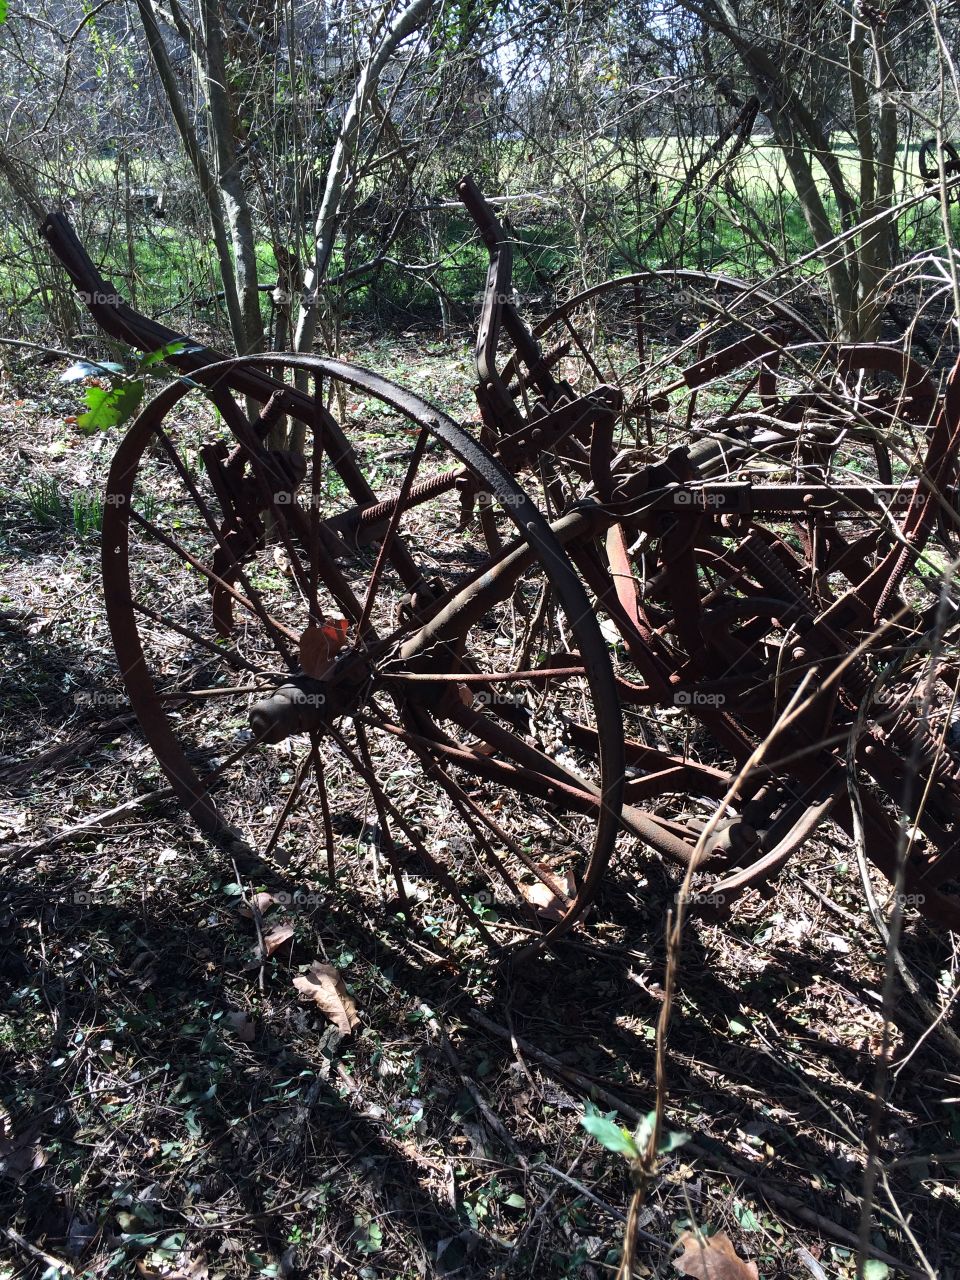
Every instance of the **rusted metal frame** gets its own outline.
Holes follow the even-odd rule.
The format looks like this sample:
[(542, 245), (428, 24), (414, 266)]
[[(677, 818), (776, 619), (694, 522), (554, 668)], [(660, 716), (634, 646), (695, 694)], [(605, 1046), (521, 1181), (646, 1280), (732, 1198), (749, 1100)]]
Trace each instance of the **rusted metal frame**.
[(701, 620), (701, 589), (697, 573), (697, 561), (693, 547), (703, 515), (695, 514), (685, 520), (674, 518), (672, 526), (661, 531), (660, 552), (669, 601), (673, 609), (675, 630), (684, 648), (691, 654), (699, 650), (703, 643)]
[(591, 461), (592, 455), (585, 452), (596, 423), (613, 417), (622, 402), (622, 397), (616, 389), (601, 385), (581, 398), (566, 401), (540, 414), (533, 413), (514, 433), (501, 435), (497, 442), (497, 454), (503, 463), (516, 471), (532, 465), (545, 453), (554, 453), (577, 466)]
[[(851, 642), (838, 634), (833, 628), (835, 619), (837, 625), (841, 625), (842, 631), (853, 622), (863, 622), (862, 617), (856, 614), (852, 617), (847, 616), (844, 622), (840, 624), (841, 613), (839, 609), (834, 615), (832, 608), (827, 610), (827, 624), (824, 626), (824, 615), (816, 615), (814, 606), (810, 605), (813, 612), (814, 627), (819, 629), (820, 636), (831, 642), (831, 646), (835, 658), (840, 654), (849, 655)], [(865, 690), (864, 680), (868, 678), (866, 671), (862, 669), (862, 664), (855, 662), (850, 664), (852, 682), (851, 693), (855, 696)], [(462, 590), (454, 600), (457, 606), (452, 612), (456, 613), (459, 609), (461, 624), (466, 614), (467, 606), (472, 606), (476, 601), (476, 596), (469, 593), (465, 596)], [(774, 575), (782, 586), (784, 573), (788, 579), (794, 576), (792, 572), (792, 565), (785, 563), (782, 554), (779, 559), (778, 568)], [(885, 780), (881, 784), (889, 781), (887, 774), (890, 767), (890, 759), (893, 754), (885, 745), (881, 754), (882, 760), (881, 772)], [(672, 781), (676, 776), (676, 768), (668, 768), (660, 771), (661, 781), (666, 785), (672, 785)], [(763, 557), (769, 569), (771, 563), (770, 554), (776, 559), (779, 548), (768, 544), (766, 552)], [(598, 528), (610, 519), (612, 513), (604, 511), (601, 517), (593, 516), (594, 526)], [(900, 728), (911, 740), (910, 735), (917, 726), (912, 725), (908, 717), (903, 722)], [(577, 532), (571, 531), (570, 536), (571, 540), (583, 539), (585, 546), (586, 533), (583, 528)], [(910, 523), (910, 517), (916, 504), (917, 493), (915, 491), (911, 499), (911, 506), (908, 510), (908, 519), (906, 523)], [(640, 785), (645, 785), (654, 790), (657, 780), (653, 777), (641, 781)], [(920, 521), (921, 525), (929, 505), (929, 499), (933, 496), (932, 491), (926, 502), (922, 507)], [(698, 590), (695, 594), (697, 608), (702, 612), (703, 600)], [(787, 609), (798, 609), (802, 606), (795, 600), (787, 602)], [(667, 495), (661, 493), (660, 498), (667, 505), (674, 499), (669, 499)], [(895, 742), (902, 735), (894, 733), (890, 740)], [(836, 504), (831, 504), (831, 514), (836, 514)], [(805, 497), (809, 492), (810, 486), (803, 486)], [(681, 840), (682, 845), (689, 856), (689, 847)], [(492, 762), (484, 756), (486, 763), (493, 763), (498, 765), (502, 762)], [(932, 451), (932, 447), (928, 452), (928, 462), (929, 464)], [(630, 610), (624, 610), (629, 622)], [(805, 594), (802, 590), (802, 582), (800, 582), (801, 594), (805, 599)], [(935, 430), (931, 445), (933, 444), (937, 434)], [(483, 679), (483, 673), (478, 673), (478, 679)], [(876, 502), (877, 498), (871, 498), (870, 503)], [(519, 318), (514, 316), (515, 321), (519, 324)], [(690, 555), (696, 555), (691, 548)], [(448, 600), (444, 603), (448, 605), (452, 602)], [(519, 675), (515, 675), (514, 679), (520, 679)], [(676, 614), (676, 601), (673, 613)], [(928, 825), (934, 821), (930, 818)], [(783, 500), (782, 492), (779, 501)], [(783, 508), (772, 508), (777, 511)], [(753, 871), (758, 870), (755, 864)], [(921, 486), (915, 486), (916, 491)], [(776, 848), (771, 852), (776, 854)], [(940, 479), (940, 472), (936, 478)], [(636, 602), (638, 609), (640, 602)], [(701, 716), (704, 720), (709, 718)], [(832, 613), (834, 618), (829, 618)], [(510, 740), (515, 743), (515, 738)], [(817, 518), (814, 514), (811, 518)], [(757, 625), (761, 625), (759, 619)], [(505, 766), (509, 769), (513, 766)], [(511, 563), (511, 568), (515, 567)], [(549, 760), (549, 756), (544, 758)], [(887, 789), (891, 789), (888, 784)], [(843, 604), (843, 601), (837, 603)], [(541, 777), (547, 776), (541, 774)], [(845, 685), (849, 682), (845, 681)]]
[(912, 401), (927, 406), (929, 412), (934, 409), (938, 400), (938, 390), (926, 368), (900, 348), (878, 343), (857, 343), (840, 346), (837, 353), (838, 366), (842, 373), (860, 370), (889, 373), (896, 378), (902, 389), (902, 402), (905, 407)]
[(547, 754), (510, 732), (484, 712), (462, 705), (445, 708), (445, 718), (465, 732), (478, 738), (519, 766), (541, 776), (555, 780), (557, 784), (572, 790), (594, 792), (593, 786), (571, 772)]
[(946, 848), (941, 848), (924, 863), (919, 864), (921, 868), (917, 876), (917, 884), (937, 890), (947, 880), (960, 878), (960, 839), (953, 837)]
[(494, 408), (504, 411), (504, 420), (508, 422), (518, 413), (506, 385), (496, 372), (496, 350), (501, 324), (506, 328), (517, 352), (527, 365), (528, 376), (542, 394), (551, 401), (559, 389), (548, 370), (542, 367), (542, 352), (533, 335), (519, 316), (507, 295), (512, 275), (512, 248), (503, 228), (477, 186), (468, 175), (457, 184), (458, 195), (478, 228), (490, 255), (490, 264), (479, 328), (477, 348), (477, 365), (482, 387), (487, 390), (487, 382), (493, 382), (495, 389), (491, 392)]
[(419, 434), (392, 513), (370, 577), (357, 626), (357, 643), (365, 643), (375, 596), (392, 546), (395, 540), (398, 527), (410, 496), (411, 490), (429, 438), (427, 428), (422, 428)]
[[(449, 472), (427, 478), (412, 485), (402, 506), (403, 512), (411, 510), (424, 502), (454, 490), (463, 482), (470, 482), (469, 473), (462, 467)], [(349, 520), (359, 528), (380, 524), (393, 514), (401, 500), (397, 495), (367, 507), (358, 507), (349, 512), (336, 516), (324, 523), (333, 528), (337, 522)]]
[(713, 379), (743, 368), (752, 363), (764, 360), (771, 355), (778, 355), (788, 340), (788, 335), (782, 330), (773, 329), (750, 335), (684, 368), (682, 375), (686, 386), (692, 390), (700, 387)]
[(518, 376), (508, 387), (508, 391), (513, 399), (525, 390), (536, 385), (538, 378), (545, 373), (550, 373), (555, 366), (568, 354), (572, 345), (570, 341), (564, 341), (543, 355), (533, 368)]
[[(682, 507), (707, 515), (823, 514), (854, 516), (867, 516), (907, 507), (913, 502), (919, 486), (917, 481), (887, 485), (763, 484), (748, 480), (718, 481), (711, 480), (676, 482), (653, 489), (643, 487), (644, 473), (622, 474), (613, 472), (614, 483), (622, 482), (616, 501), (605, 503), (624, 520), (638, 520), (666, 511), (683, 514)], [(627, 503), (643, 499), (642, 509), (630, 511)], [(628, 490), (629, 498), (621, 497)]]
[[(803, 607), (812, 624), (801, 631), (800, 642), (804, 649), (813, 652), (818, 660), (835, 663), (843, 659), (844, 667), (839, 687), (848, 691), (857, 705), (871, 695), (873, 682), (860, 656), (852, 657), (853, 646), (824, 621), (827, 615), (818, 615), (815, 604), (807, 598), (802, 586), (791, 581), (787, 567), (773, 558), (774, 550), (758, 539), (755, 533), (741, 545), (741, 553), (747, 556), (755, 572), (770, 583), (780, 583), (782, 589), (794, 594), (797, 605)], [(894, 722), (884, 730), (896, 753), (881, 742), (864, 744), (864, 766), (881, 786), (894, 791), (903, 779), (902, 760), (910, 758), (915, 752), (917, 733), (923, 741), (930, 736), (918, 725), (909, 726)], [(931, 742), (925, 742), (919, 768), (933, 770), (939, 788), (946, 789), (940, 801), (950, 811), (960, 811), (960, 801), (953, 795), (943, 762), (939, 763)]]
[(569, 316), (569, 312), (564, 312), (561, 321), (570, 336), (571, 340), (585, 359), (598, 383), (603, 383), (605, 379), (600, 369), (579, 333), (575, 328)]
[(241, 532), (240, 514), (237, 509), (236, 497), (232, 489), (231, 481), (224, 463), (222, 453), (226, 451), (226, 445), (209, 443), (200, 447), (199, 453), (212, 488), (219, 503), (225, 526), (232, 531)]
[[(585, 597), (575, 602), (570, 599), (570, 592), (563, 574), (572, 572), (563, 569), (556, 543), (549, 543), (549, 534), (544, 527), (539, 555), (552, 581), (552, 587), (566, 610), (576, 633), (582, 633), (584, 628), (577, 620), (589, 618), (590, 610)], [(493, 463), (484, 456), (480, 469), (492, 493), (501, 488), (507, 500), (505, 508), (525, 532), (527, 541), (537, 541), (538, 526), (534, 511), (505, 477), (499, 478)], [(600, 804), (595, 811), (598, 824), (598, 846), (604, 849), (603, 864), (610, 853), (602, 828), (616, 827), (617, 800), (617, 783), (615, 779), (613, 786), (605, 788), (605, 798), (610, 797), (614, 803)], [(446, 428), (467, 456), (475, 446), (469, 439), (458, 441), (455, 427), (451, 423)], [(369, 379), (374, 379), (374, 375), (366, 375), (354, 370), (347, 370), (355, 382), (361, 382), (369, 389)], [(599, 675), (587, 660), (587, 678), (594, 685)], [(601, 756), (605, 749), (609, 765), (609, 741), (601, 744)], [(403, 398), (403, 394), (388, 387), (395, 401)], [(605, 646), (601, 644), (597, 650), (597, 655), (606, 658)], [(622, 796), (622, 769), (619, 776), (619, 791)], [(443, 435), (443, 429), (436, 433)]]
[(667, 698), (671, 671), (669, 664), (654, 647), (655, 640), (646, 627), (635, 626), (630, 616), (620, 602), (613, 582), (592, 541), (582, 538), (569, 543), (569, 555), (620, 634), (632, 662), (637, 666), (655, 698)]
[(234, 650), (224, 649), (200, 634), (159, 614), (137, 601), (131, 599), (131, 607), (135, 610), (151, 620), (170, 629), (211, 652), (236, 670), (247, 670), (259, 675), (262, 670)]
[(277, 642), (282, 656), (290, 665), (291, 670), (296, 669), (293, 659), (283, 642), (284, 637), (295, 642), (299, 639), (297, 633), (265, 612), (261, 614), (256, 604), (238, 591), (179, 544), (132, 508), (129, 513), (134, 522), (152, 537), (227, 593), (251, 613), (258, 617)]
[[(603, 802), (597, 794), (583, 789), (581, 779), (574, 780), (581, 785), (575, 786), (551, 774), (545, 774), (523, 765), (509, 763), (437, 740), (423, 739), (424, 744), (439, 753), (451, 762), (477, 775), (500, 783), (508, 788), (549, 802), (560, 803), (574, 812), (592, 814), (603, 808)], [(620, 825), (628, 832), (679, 865), (688, 866), (693, 856), (693, 846), (671, 834), (656, 816), (637, 809), (630, 805), (624, 805), (619, 818)], [(388, 730), (402, 738), (409, 732), (398, 725)]]
[[(732, 779), (730, 774), (722, 770), (627, 739), (625, 743), (625, 753), (628, 766), (640, 767), (654, 775), (665, 775), (678, 769), (682, 770), (685, 788), (718, 800), (726, 795)], [(589, 753), (596, 750), (596, 733), (588, 726), (567, 720), (566, 731), (578, 748)]]
[(610, 571), (617, 597), (633, 628), (643, 636), (644, 625), (641, 619), (639, 605), (639, 592), (627, 546), (623, 525), (616, 523), (611, 525), (606, 534), (606, 550)]
[[(697, 285), (717, 291), (725, 288), (739, 299), (752, 300), (767, 308), (810, 340), (822, 346), (824, 337), (814, 329), (800, 313), (781, 300), (757, 287), (736, 279), (718, 274), (687, 269), (654, 270), (626, 275), (594, 285), (563, 303), (534, 326), (532, 333), (535, 339), (541, 337), (562, 320), (564, 313), (576, 311), (604, 292), (658, 282)], [(505, 376), (509, 376), (513, 368), (511, 360), (504, 367)], [(659, 366), (645, 366), (645, 372), (649, 372)], [(698, 339), (694, 336), (686, 345), (691, 345)]]
[(326, 786), (326, 775), (320, 748), (320, 738), (316, 730), (310, 733), (311, 745), (310, 757), (313, 763), (315, 777), (321, 809), (321, 815), (327, 859), (328, 884), (331, 889), (336, 887), (335, 846), (332, 818)]
[(811, 789), (815, 797), (810, 799), (810, 791), (794, 802), (795, 818), (787, 832), (767, 851), (747, 866), (711, 884), (701, 895), (706, 901), (712, 900), (719, 906), (721, 911), (749, 888), (757, 888), (767, 883), (779, 874), (792, 856), (830, 814), (845, 794), (845, 784), (830, 777)]
[(369, 754), (363, 719), (354, 722), (359, 741), (362, 745), (360, 760), (342, 736), (334, 732), (333, 736), (357, 772), (365, 781), (372, 795), (388, 841), (388, 854), (398, 889), (398, 895), (405, 911), (409, 916), (409, 902), (395, 848), (386, 823), (386, 813), (390, 814), (404, 833), (429, 873), (448, 891), (477, 929), (480, 935), (488, 945), (494, 946), (492, 938), (482, 921), (462, 893), (456, 882), (443, 865), (433, 858), (426, 846), (399, 809), (380, 786)]
[(901, 527), (902, 535), (909, 545), (896, 544), (860, 586), (857, 593), (878, 619), (884, 615), (898, 590), (903, 577), (920, 555), (935, 524), (939, 507), (938, 500), (955, 477), (957, 452), (960, 445), (960, 357), (949, 376), (937, 423), (932, 432), (922, 471), (922, 484), (917, 485)]
[[(404, 912), (409, 915), (410, 905), (404, 881), (397, 848), (391, 833), (387, 810), (388, 798), (376, 775), (370, 753), (366, 732), (362, 721), (357, 720), (353, 723), (360, 757), (351, 750), (343, 735), (331, 726), (326, 726), (330, 735), (345, 755), (354, 770), (366, 783), (377, 813), (381, 837), (397, 890), (397, 895)], [(419, 853), (423, 843), (418, 838), (415, 847)], [(391, 811), (399, 813), (395, 806), (391, 805)]]
[[(319, 505), (324, 452), (322, 431), (319, 426), (320, 411), (323, 407), (323, 382), (320, 376), (314, 379), (313, 401), (315, 410), (308, 427), (312, 444), (310, 472), (310, 502), (308, 515), (309, 533), (307, 545), (309, 560), (308, 568), (309, 580), (308, 603), (309, 607), (308, 624), (320, 627), (324, 624), (325, 616), (319, 602), (321, 571), (320, 563), (322, 538)], [(320, 770), (323, 766), (317, 759)]]
[[(878, 799), (864, 790), (860, 795), (865, 854), (892, 884), (896, 884), (901, 841), (905, 837), (898, 822), (884, 810)], [(924, 883), (922, 865), (917, 865), (908, 859), (903, 868), (903, 892), (916, 894), (922, 898), (920, 906), (924, 916), (950, 929), (960, 929), (960, 898), (956, 895), (946, 895)], [(852, 817), (849, 798), (845, 798), (832, 815), (851, 839), (857, 838), (857, 826)]]
[(297, 770), (279, 814), (263, 851), (263, 857), (271, 858), (278, 843), (281, 833), (300, 794), (312, 761), (312, 745), (310, 750), (306, 752)]
[[(159, 440), (218, 545), (220, 552), (227, 558), (227, 567), (235, 573), (249, 598), (242, 597), (223, 576), (207, 570), (199, 561), (190, 560), (200, 571), (209, 574), (211, 590), (216, 590), (252, 610), (268, 630), (290, 670), (295, 670), (293, 658), (282, 639), (283, 635), (295, 641), (297, 637), (269, 614), (258, 592), (253, 586), (227, 540), (223, 535), (171, 440), (158, 420), (153, 427), (154, 436)], [(177, 544), (171, 539), (165, 543), (172, 551)], [(130, 514), (139, 522), (138, 513), (131, 509)], [(161, 537), (161, 531), (154, 529), (153, 536)]]
[[(211, 393), (227, 424), (244, 449), (246, 459), (249, 464), (266, 510), (270, 512), (288, 557), (292, 573), (305, 600), (309, 601), (311, 588), (309, 573), (304, 571), (300, 556), (294, 545), (290, 525), (284, 508), (289, 505), (291, 515), (295, 517), (294, 506), (299, 513), (299, 504), (278, 504), (278, 494), (282, 492), (293, 498), (296, 486), (292, 484), (292, 477), (285, 475), (274, 457), (264, 447), (231, 396), (218, 389)], [(309, 538), (303, 545), (309, 546)]]
[[(493, 606), (508, 597), (517, 581), (537, 560), (536, 553), (525, 540), (519, 540), (506, 548), (494, 562), (476, 571), (452, 598), (447, 599), (428, 615), (422, 628), (402, 646), (401, 657), (407, 662), (435, 647), (453, 644), (486, 615)], [(562, 546), (567, 546), (604, 522), (605, 518), (600, 508), (590, 505), (572, 511), (547, 526)]]
[(496, 355), (506, 294), (511, 285), (512, 263), (512, 248), (503, 231), (472, 179), (465, 177), (458, 185), (458, 193), (477, 225), (488, 252), (490, 259), (476, 342), (476, 365), (480, 381), (477, 391), (478, 400), (501, 434), (509, 426), (516, 430), (521, 427), (523, 419), (496, 367)]
[[(950, 775), (948, 762), (930, 754), (930, 743), (925, 741), (922, 732), (911, 732), (919, 727), (894, 718), (886, 727), (885, 737), (872, 737), (859, 741), (855, 757), (858, 765), (896, 802), (903, 813), (908, 814), (914, 824), (939, 848), (952, 839), (947, 828), (960, 816), (960, 798), (956, 796), (955, 779)], [(910, 751), (913, 738), (922, 753)]]
[[(174, 789), (187, 811), (202, 829), (219, 836), (223, 833), (225, 824), (209, 795), (209, 783), (203, 786), (190, 766), (159, 702), (142, 650), (130, 596), (129, 568), (126, 555), (128, 501), (107, 506), (104, 519), (101, 548), (105, 599), (112, 638), (130, 698), (142, 727)], [(141, 426), (132, 429), (122, 441), (114, 458), (108, 480), (108, 493), (122, 493), (129, 500), (135, 466), (141, 447), (150, 436)]]

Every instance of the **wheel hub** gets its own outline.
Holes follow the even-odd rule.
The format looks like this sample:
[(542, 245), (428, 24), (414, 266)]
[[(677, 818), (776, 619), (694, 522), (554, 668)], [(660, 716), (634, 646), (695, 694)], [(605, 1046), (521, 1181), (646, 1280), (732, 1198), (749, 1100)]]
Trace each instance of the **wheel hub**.
[(362, 705), (364, 694), (370, 687), (374, 671), (367, 654), (353, 647), (343, 650), (322, 679), (301, 673), (280, 686), (269, 696), (250, 707), (248, 714), (249, 723), (256, 737), (266, 743), (274, 745), (293, 735), (310, 732), (322, 732), (337, 718), (353, 713)]

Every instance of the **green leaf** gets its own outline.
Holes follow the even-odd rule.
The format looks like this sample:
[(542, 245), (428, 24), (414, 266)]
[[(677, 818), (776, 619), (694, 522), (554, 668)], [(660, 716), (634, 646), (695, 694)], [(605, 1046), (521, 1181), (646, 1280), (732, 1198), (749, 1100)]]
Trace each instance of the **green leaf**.
[(504, 1202), (505, 1206), (518, 1209), (522, 1209), (526, 1207), (526, 1203), (524, 1197), (514, 1192), (506, 1198)]
[[(656, 1123), (656, 1111), (651, 1111), (642, 1117), (634, 1133), (634, 1140), (639, 1149), (643, 1151), (647, 1148)], [(681, 1146), (690, 1139), (690, 1135), (681, 1132), (661, 1131), (657, 1149), (658, 1153), (663, 1154), (668, 1153)]]
[(658, 1148), (659, 1153), (668, 1153), (680, 1147), (690, 1140), (691, 1135), (682, 1132), (668, 1131), (662, 1134)]
[(601, 1113), (588, 1101), (580, 1122), (583, 1128), (603, 1146), (610, 1151), (621, 1154), (630, 1159), (637, 1159), (640, 1155), (640, 1151), (630, 1132), (616, 1124), (614, 1118), (617, 1112), (610, 1112), (607, 1116)]
[(734, 1018), (729, 1018), (728, 1023), (729, 1029), (733, 1034), (738, 1035), (747, 1034), (750, 1029), (748, 1025)]
[(92, 434), (123, 423), (136, 413), (144, 394), (143, 382), (137, 381), (126, 381), (107, 390), (97, 387), (90, 387), (85, 392), (85, 399), (90, 411), (78, 417), (77, 424), (85, 434)]
[(173, 341), (141, 358), (138, 368), (142, 370), (164, 361), (170, 356), (180, 354), (186, 350), (186, 343), (179, 339)]
[(750, 1207), (740, 1202), (736, 1202), (734, 1208), (735, 1215), (740, 1226), (743, 1230), (749, 1232), (758, 1231), (762, 1229), (762, 1225)]
[(889, 1275), (889, 1267), (881, 1261), (875, 1259), (871, 1259), (864, 1262), (863, 1271), (864, 1280), (885, 1280)]
[(638, 1148), (642, 1151), (646, 1149), (648, 1145), (656, 1123), (656, 1111), (651, 1111), (643, 1116), (639, 1122), (634, 1132), (634, 1140)]
[(0, 24), (6, 21), (8, 14), (8, 5), (7, 0), (0, 0)]

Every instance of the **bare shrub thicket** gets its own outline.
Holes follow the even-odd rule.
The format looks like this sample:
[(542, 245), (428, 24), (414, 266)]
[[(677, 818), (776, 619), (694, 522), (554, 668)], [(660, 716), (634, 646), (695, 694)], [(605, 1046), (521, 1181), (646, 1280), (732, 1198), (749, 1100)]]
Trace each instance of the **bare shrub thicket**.
[[(340, 316), (361, 311), (394, 320), (418, 311), (448, 324), (471, 310), (482, 262), (454, 199), (455, 179), (469, 170), (535, 233), (520, 247), (520, 285), (537, 297), (641, 266), (681, 265), (797, 280), (796, 260), (812, 254), (799, 273), (835, 330), (847, 338), (873, 338), (904, 318), (904, 296), (892, 297), (888, 273), (899, 264), (942, 247), (956, 231), (956, 205), (949, 206), (950, 140), (957, 137), (956, 72), (951, 60), (960, 20), (918, 3), (884, 9), (712, 3), (601, 5), (429, 4), (375, 6), (118, 0), (94, 7), (48, 0), (12, 14), (1, 28), (3, 98), (11, 104), (0, 145), (5, 210), (0, 292), (13, 327), (45, 321), (61, 336), (77, 328), (76, 311), (34, 233), (45, 208), (64, 207), (129, 296), (153, 312), (174, 312), (183, 323), (228, 329), (236, 348), (334, 346)], [(927, 168), (946, 162), (946, 199), (924, 193), (918, 149), (927, 140)]]

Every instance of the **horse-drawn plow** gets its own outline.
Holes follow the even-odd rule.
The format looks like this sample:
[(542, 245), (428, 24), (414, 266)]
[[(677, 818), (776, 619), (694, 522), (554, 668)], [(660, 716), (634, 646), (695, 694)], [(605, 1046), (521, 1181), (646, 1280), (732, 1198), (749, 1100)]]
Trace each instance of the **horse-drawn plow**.
[[(957, 611), (950, 576), (958, 552), (957, 467), (960, 444), (960, 375), (943, 378), (891, 346), (832, 344), (798, 310), (749, 284), (693, 271), (649, 272), (606, 282), (572, 299), (530, 329), (512, 301), (510, 242), (472, 181), (458, 189), (491, 254), (477, 343), (479, 427), (468, 427), (381, 376), (327, 357), (275, 353), (228, 359), (189, 340), (166, 360), (182, 373), (143, 410), (119, 446), (108, 476), (103, 527), (103, 582), (110, 628), (131, 705), (175, 792), (200, 827), (266, 860), (325, 865), (333, 877), (342, 797), (375, 821), (398, 903), (406, 910), (414, 874), (434, 882), (487, 934), (477, 894), (496, 900), (504, 918), (557, 937), (595, 901), (619, 839), (689, 870), (689, 906), (722, 915), (749, 888), (769, 893), (778, 874), (826, 822), (836, 824), (933, 923), (960, 928), (960, 734), (955, 731)], [(51, 215), (44, 232), (106, 332), (147, 352), (181, 337), (116, 301), (63, 218)]]

